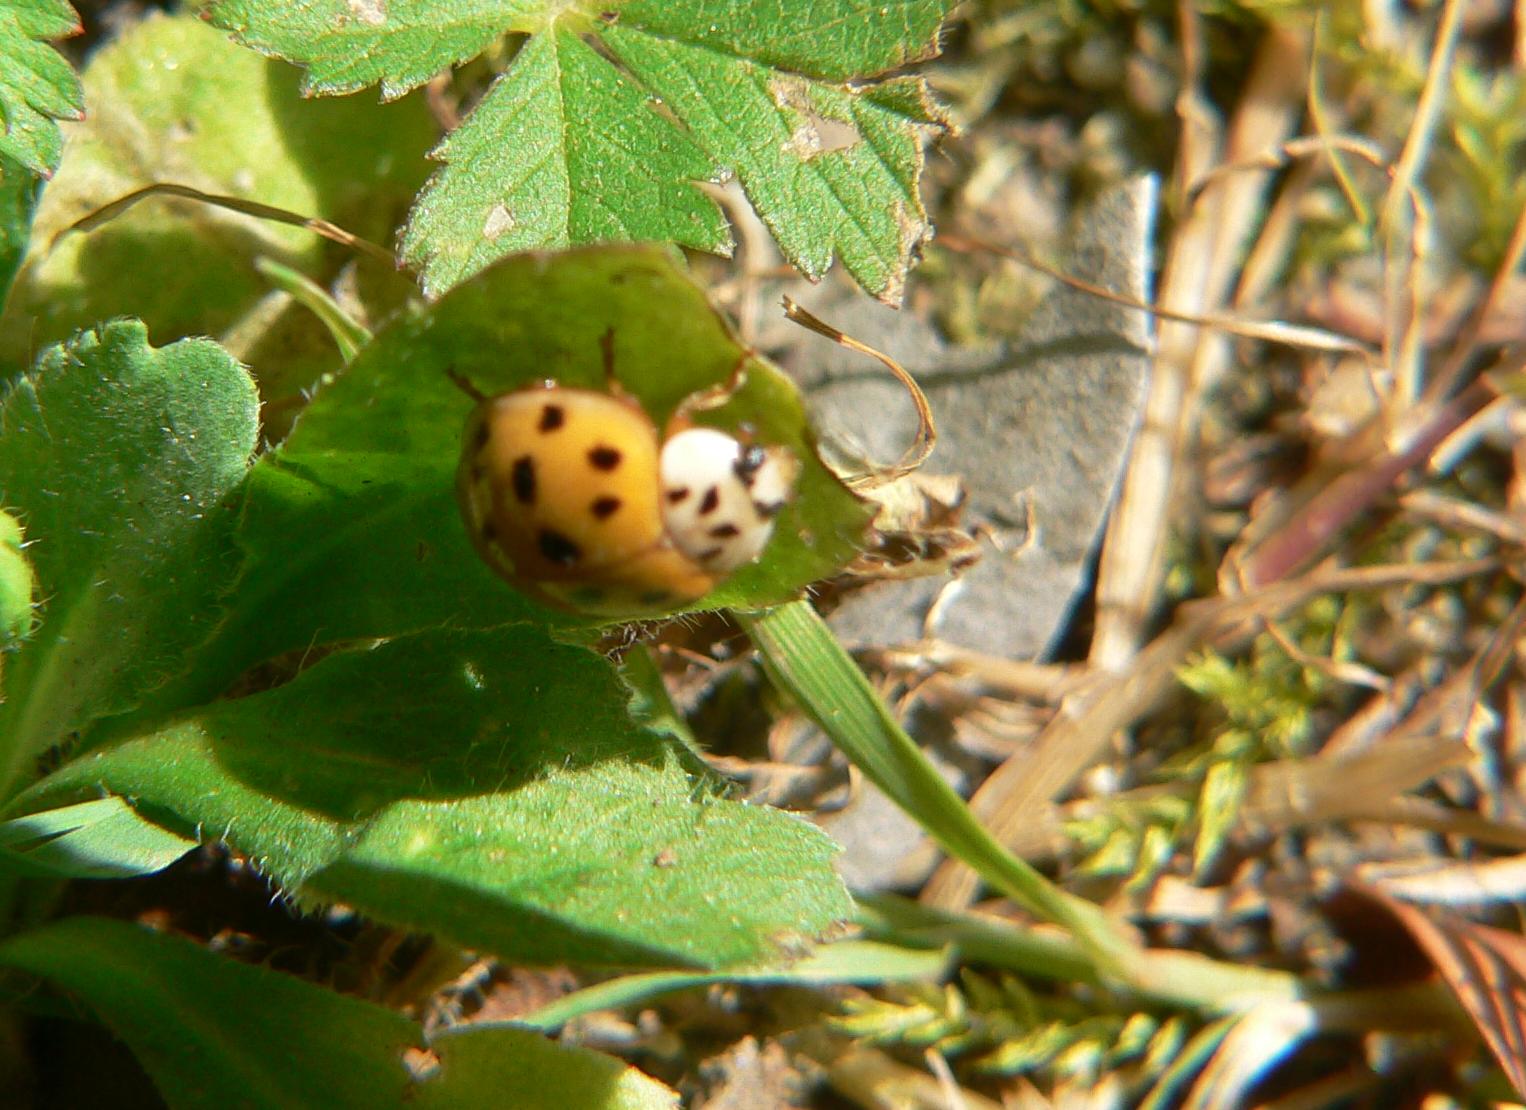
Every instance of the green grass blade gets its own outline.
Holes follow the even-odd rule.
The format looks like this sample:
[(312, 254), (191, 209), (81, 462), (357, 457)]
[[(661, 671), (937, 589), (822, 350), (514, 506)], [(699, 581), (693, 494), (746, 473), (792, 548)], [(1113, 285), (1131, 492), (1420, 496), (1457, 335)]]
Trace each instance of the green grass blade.
[(815, 986), (834, 984), (871, 984), (892, 981), (937, 979), (948, 970), (949, 950), (912, 948), (872, 941), (846, 941), (819, 948), (812, 956), (789, 964), (750, 970), (712, 973), (661, 971), (627, 975), (574, 992), (519, 1019), (519, 1024), (545, 1031), (553, 1031), (574, 1018), (602, 1010), (633, 1005), (686, 988), (723, 983), (759, 985), (776, 984)]
[(371, 333), (334, 300), (324, 288), (301, 272), (267, 257), (259, 257), (255, 263), (255, 268), (274, 285), (291, 296), (315, 315), (329, 332), (347, 366), (359, 351), (372, 339)]
[(807, 602), (791, 602), (759, 615), (738, 614), (738, 618), (753, 641), (773, 682), (789, 694), (862, 772), (919, 823), (947, 852), (971, 866), (992, 886), (1040, 916), (1065, 927), (1109, 969), (1126, 964), (1134, 946), (1095, 907), (1060, 890), (995, 840), (902, 728), (825, 623)]

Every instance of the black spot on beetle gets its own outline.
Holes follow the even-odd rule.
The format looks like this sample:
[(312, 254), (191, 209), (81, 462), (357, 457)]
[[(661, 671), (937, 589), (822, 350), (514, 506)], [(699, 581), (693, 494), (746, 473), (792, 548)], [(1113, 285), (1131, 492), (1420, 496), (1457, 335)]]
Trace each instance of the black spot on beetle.
[(710, 529), (708, 534), (713, 538), (720, 539), (726, 539), (736, 537), (739, 533), (739, 529), (735, 524), (727, 523)]
[(712, 486), (706, 492), (703, 497), (698, 510), (699, 515), (707, 515), (719, 507), (719, 492), (718, 487)]
[(479, 451), (487, 445), (490, 437), (490, 431), (485, 420), (477, 424), (475, 435), (475, 446)]
[(522, 456), (514, 462), (511, 472), (511, 483), (516, 499), (523, 505), (533, 505), (536, 499), (537, 482), (534, 461), (530, 456)]
[(739, 455), (734, 464), (734, 471), (743, 484), (750, 488), (755, 480), (757, 475), (767, 460), (766, 450), (755, 444), (748, 447)]
[(573, 604), (585, 607), (601, 603), (606, 599), (606, 591), (600, 587), (594, 586), (580, 586), (568, 595), (569, 599)]
[(691, 491), (688, 487), (679, 487), (666, 491), (666, 498), (669, 504), (679, 504), (689, 496)]
[(655, 606), (669, 601), (672, 596), (670, 591), (663, 589), (656, 589), (639, 594), (638, 601), (643, 606)]
[(785, 505), (785, 501), (763, 502), (754, 501), (753, 506), (758, 515), (765, 519), (770, 519), (776, 516), (781, 512)]
[(497, 533), (492, 519), (485, 519), (481, 522), (480, 529), (480, 534), (484, 540), (491, 543), (496, 540)]
[(607, 519), (620, 509), (622, 502), (618, 497), (606, 496), (596, 499), (591, 506), (591, 512), (598, 519), (603, 520)]
[(562, 428), (565, 422), (565, 412), (561, 405), (547, 404), (543, 406), (537, 429), (544, 434)]
[(622, 460), (622, 454), (618, 449), (603, 445), (592, 448), (588, 453), (588, 459), (591, 465), (601, 471), (612, 471), (618, 467)]
[(540, 552), (548, 561), (560, 566), (569, 567), (576, 564), (582, 556), (581, 549), (570, 539), (561, 533), (550, 529), (542, 529), (539, 533), (537, 541)]

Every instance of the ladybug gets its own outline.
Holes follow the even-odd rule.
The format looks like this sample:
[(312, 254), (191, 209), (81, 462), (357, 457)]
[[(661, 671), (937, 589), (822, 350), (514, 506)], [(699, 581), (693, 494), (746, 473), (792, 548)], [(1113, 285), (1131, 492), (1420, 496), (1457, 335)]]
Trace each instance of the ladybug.
[(775, 517), (790, 499), (799, 464), (788, 448), (749, 443), (713, 428), (693, 425), (688, 413), (714, 402), (716, 390), (694, 395), (678, 407), (662, 433), (638, 401), (621, 390), (611, 375), (606, 390), (565, 386), (552, 381), (488, 397), (452, 373), (458, 385), (478, 402), (467, 421), (456, 488), (466, 527), (479, 554), (496, 573), (531, 596), (562, 609), (610, 618), (655, 615), (704, 596), (736, 569), (758, 558), (771, 536)]

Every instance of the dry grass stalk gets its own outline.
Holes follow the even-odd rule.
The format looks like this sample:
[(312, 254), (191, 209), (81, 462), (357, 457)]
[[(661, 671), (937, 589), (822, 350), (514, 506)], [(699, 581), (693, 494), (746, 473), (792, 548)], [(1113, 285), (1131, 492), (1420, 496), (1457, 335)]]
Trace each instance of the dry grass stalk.
[[(1136, 654), (1158, 593), (1165, 529), (1183, 455), (1193, 440), (1201, 402), (1200, 391), (1221, 373), (1230, 356), (1226, 338), (1218, 333), (1167, 320), (1160, 325), (1150, 393), (1117, 506), (1107, 532), (1098, 573), (1096, 629), (1090, 659), (1104, 669), (1118, 669)], [(1306, 79), (1307, 39), (1275, 31), (1263, 43), (1221, 158), (1217, 131), (1210, 123), (1194, 92), (1184, 94), (1182, 143), (1175, 184), (1182, 195), (1221, 162), (1236, 162), (1278, 145), (1290, 135), (1300, 111)], [(1168, 248), (1158, 301), (1173, 310), (1199, 314), (1216, 312), (1229, 298), (1246, 242), (1262, 211), (1269, 174), (1249, 172), (1228, 177), (1196, 199)], [(1184, 9), (1183, 27), (1190, 32), (1196, 16)]]
[[(1236, 598), (1207, 599), (1183, 605), (1175, 622), (1138, 655), (1128, 669), (1115, 673), (1098, 671), (1081, 681), (1033, 746), (1000, 765), (973, 796), (972, 805), (1002, 843), (1014, 845), (1058, 796), (1107, 749), (1115, 733), (1136, 723), (1175, 685), (1177, 669), (1191, 652), (1209, 643), (1225, 649), (1258, 633), (1265, 619), (1275, 619), (1312, 599), (1332, 592), (1460, 581), (1500, 569), (1499, 560), (1490, 558), (1432, 565), (1397, 565), (1320, 571)], [(923, 890), (922, 901), (944, 908), (965, 908), (972, 903), (979, 884), (976, 876), (961, 864), (947, 860)]]

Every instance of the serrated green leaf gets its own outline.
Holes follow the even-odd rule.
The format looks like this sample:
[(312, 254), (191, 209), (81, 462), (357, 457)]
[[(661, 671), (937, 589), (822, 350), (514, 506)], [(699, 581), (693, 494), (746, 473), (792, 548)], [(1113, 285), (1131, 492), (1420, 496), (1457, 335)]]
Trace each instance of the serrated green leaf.
[(691, 183), (717, 177), (716, 167), (670, 120), (656, 113), (641, 90), (571, 32), (553, 29), (531, 38), (473, 113), (435, 153), (447, 164), (425, 189), (411, 215), (402, 246), (404, 258), (422, 268), (425, 290), (441, 292), (495, 259), (518, 250), (601, 241), (670, 241), (701, 250), (729, 253), (732, 241), (720, 211)]
[(76, 996), (132, 1049), (169, 1104), (180, 1110), (241, 1108), (279, 1110), (294, 1106), (357, 1107), (419, 1106), (426, 1108), (503, 1105), (523, 1110), (557, 1110), (569, 1106), (594, 1110), (672, 1110), (677, 1098), (667, 1088), (614, 1059), (589, 1050), (559, 1046), (532, 1032), (505, 1026), (461, 1029), (427, 1042), (418, 1024), (391, 1011), (264, 968), (235, 962), (174, 936), (105, 918), (73, 917), (0, 944), (0, 965), (44, 978)]
[(463, 428), (472, 403), (445, 375), (450, 368), (490, 395), (555, 377), (566, 384), (603, 388), (602, 335), (612, 332), (619, 383), (643, 402), (660, 425), (687, 395), (725, 382), (746, 358), (746, 383), (727, 405), (702, 415), (722, 427), (750, 421), (761, 441), (788, 445), (803, 462), (796, 501), (782, 513), (766, 554), (694, 607), (772, 605), (851, 559), (869, 512), (817, 460), (800, 397), (789, 380), (742, 347), (699, 289), (666, 252), (651, 248), (613, 247), (507, 258), (436, 302), (379, 333), (336, 382), (318, 395), (281, 449), (262, 458), (250, 476), (240, 537), (250, 559), (227, 622), (199, 661), (195, 687), (177, 705), (218, 694), (240, 671), (275, 654), (335, 640), (392, 635), (432, 627), (481, 628), (523, 619), (589, 629), (600, 622), (556, 615), (528, 601), (481, 564), (465, 533), (453, 490)]
[(734, 0), (695, 0), (677, 5), (669, 0), (631, 0), (614, 8), (617, 25), (638, 27), (653, 35), (683, 41), (709, 50), (749, 58), (761, 64), (834, 81), (881, 73), (937, 54), (937, 31), (951, 4), (933, 0), (814, 0), (806, 2), (739, 3)]
[(624, 3), (572, 5), (544, 0), (427, 0), (392, 6), (378, 0), (212, 0), (210, 19), (259, 52), (299, 64), (307, 70), (304, 92), (323, 94), (351, 92), (380, 82), (385, 97), (392, 98), (473, 57), (499, 37), (513, 32), (536, 33), (558, 25), (581, 32), (597, 31), (602, 23), (616, 22), (772, 66), (833, 80), (877, 74), (936, 55), (938, 28), (952, 4), (937, 0), (839, 0), (769, 3), (710, 0), (678, 4), (655, 0), (628, 0)]
[(792, 938), (808, 938), (846, 915), (850, 904), (830, 865), (833, 846), (813, 827), (781, 812), (704, 797), (665, 740), (636, 726), (626, 713), (627, 691), (602, 655), (558, 642), (531, 625), (488, 632), (423, 634), (329, 656), (281, 688), (239, 699), (219, 701), (80, 756), (24, 795), (17, 808), (37, 812), (109, 789), (177, 827), (224, 839), (303, 901), (342, 901), (384, 921), (446, 936), (462, 944), (529, 961), (708, 967), (771, 958)]
[(37, 175), (49, 176), (58, 165), (63, 143), (55, 120), (83, 117), (83, 97), (80, 83), (70, 64), (47, 42), (79, 33), (79, 19), (66, 0), (0, 0), (0, 155), (15, 160)]
[(211, 629), (233, 570), (232, 514), (223, 500), (246, 473), (257, 431), (257, 399), (249, 375), (214, 342), (188, 339), (158, 350), (150, 347), (142, 323), (118, 320), (44, 352), (36, 372), (17, 381), (0, 404), (0, 502), (21, 519), (39, 584), (42, 620), (29, 641), (5, 663), (0, 710), (0, 785), (11, 786), (32, 758), (98, 717), (132, 709), (146, 694), (183, 669), (187, 654)]
[(620, 59), (686, 123), (700, 145), (723, 165), (735, 171), (749, 198), (789, 260), (810, 277), (823, 275), (836, 253), (860, 284), (882, 299), (898, 303), (909, 257), (930, 230), (917, 188), (923, 162), (920, 120), (900, 112), (906, 89), (877, 101), (857, 91), (774, 70), (750, 60), (647, 34), (622, 23), (606, 29), (605, 38)]
[(39, 203), (30, 246), (0, 324), (0, 357), (29, 362), (33, 351), (104, 319), (127, 314), (144, 320), (157, 343), (189, 335), (221, 336), (237, 330), (242, 358), (257, 368), (266, 400), (306, 383), (339, 362), (323, 329), (300, 308), (258, 311), (271, 288), (252, 266), (253, 258), (268, 254), (311, 275), (332, 275), (354, 256), (305, 230), (183, 200), (151, 198), (91, 232), (58, 235), (82, 217), (149, 184), (171, 182), (325, 218), (369, 239), (388, 239), (428, 173), (424, 155), (437, 136), (420, 98), (383, 107), (368, 99), (304, 102), (291, 68), (256, 56), (195, 17), (154, 14), (132, 24), (93, 53), (82, 78), (92, 114), (74, 126), (60, 166)]
[[(921, 79), (909, 77), (864, 87), (863, 80), (937, 53), (937, 30), (949, 6), (938, 0), (666, 3), (650, 0), (604, 6), (524, 1), (490, 8), (480, 0), (425, 0), (398, 14), (382, 3), (220, 0), (212, 17), (252, 47), (304, 65), (312, 92), (346, 92), (380, 80), (385, 97), (411, 88), (511, 31), (530, 33), (506, 73), (437, 153), (445, 162), (410, 217), (402, 246), (406, 259), (423, 269), (425, 288), (437, 294), (494, 259), (516, 250), (601, 241), (663, 240), (709, 251), (729, 251), (730, 237), (719, 209), (692, 184), (734, 172), (792, 263), (815, 278), (839, 255), (860, 284), (885, 301), (898, 302), (912, 253), (930, 231), (918, 192), (923, 125), (943, 122)], [(599, 36), (622, 70), (583, 43), (583, 34)]]
[(303, 85), (305, 95), (351, 92), (380, 82), (384, 99), (394, 99), (453, 66), (470, 59), (510, 30), (532, 30), (531, 18), (551, 7), (545, 0), (430, 0), (401, 4), (375, 0), (214, 0), (210, 7), (212, 22), (259, 52), (299, 64), (307, 70)]
[(0, 845), (11, 859), (51, 874), (77, 878), (122, 878), (152, 873), (164, 868), (197, 846), (194, 842), (148, 821), (121, 798), (113, 796), (27, 815), (0, 824)]

